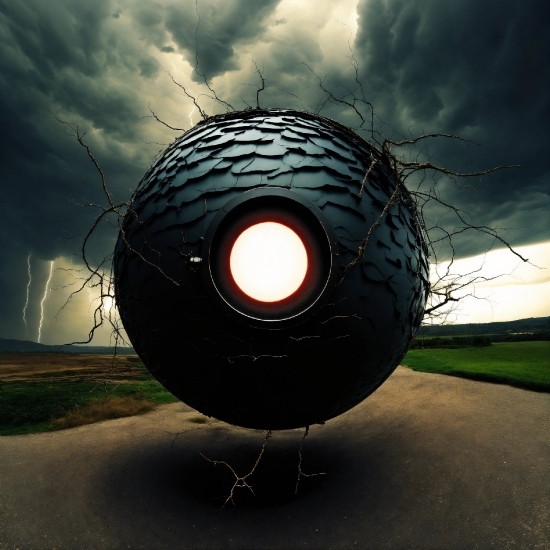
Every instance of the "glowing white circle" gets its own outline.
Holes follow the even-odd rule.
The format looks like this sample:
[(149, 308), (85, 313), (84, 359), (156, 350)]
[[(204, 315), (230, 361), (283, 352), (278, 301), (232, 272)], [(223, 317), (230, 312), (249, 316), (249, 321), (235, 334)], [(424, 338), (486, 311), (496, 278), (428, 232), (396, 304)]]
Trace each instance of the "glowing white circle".
[(294, 293), (301, 285), (306, 275), (308, 264), (307, 252), (301, 239), (293, 230), (282, 224), (274, 222), (263, 222), (249, 227), (240, 234), (233, 245), (230, 255), (230, 269), (234, 280), (239, 288), (248, 296), (261, 302), (274, 302), (282, 300)]

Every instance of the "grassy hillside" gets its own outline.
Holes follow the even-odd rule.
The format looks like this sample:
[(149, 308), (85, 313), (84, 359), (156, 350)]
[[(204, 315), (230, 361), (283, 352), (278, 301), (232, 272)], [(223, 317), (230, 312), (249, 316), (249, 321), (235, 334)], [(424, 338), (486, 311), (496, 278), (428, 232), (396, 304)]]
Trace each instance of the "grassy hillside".
[(550, 391), (550, 342), (546, 341), (538, 342), (516, 342), (494, 343), (486, 347), (479, 347), (448, 349), (418, 349), (410, 350), (401, 363), (417, 371), (451, 375), (492, 382), (503, 383), (527, 389), (539, 391)]
[(505, 334), (546, 331), (550, 330), (550, 317), (540, 317), (538, 318), (530, 318), (504, 322), (462, 324), (450, 325), (422, 326), (418, 331), (417, 338), (423, 336), (436, 336), (487, 335)]

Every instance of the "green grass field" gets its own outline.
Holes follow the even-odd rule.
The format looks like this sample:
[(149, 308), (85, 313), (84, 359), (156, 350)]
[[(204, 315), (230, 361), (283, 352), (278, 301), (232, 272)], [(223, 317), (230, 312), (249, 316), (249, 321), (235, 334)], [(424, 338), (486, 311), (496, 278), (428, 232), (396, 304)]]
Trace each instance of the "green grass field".
[[(74, 416), (75, 411), (83, 412), (84, 420), (78, 423), (85, 424), (100, 420), (135, 414), (136, 406), (147, 403), (148, 407), (142, 407), (143, 411), (164, 403), (173, 403), (179, 400), (148, 375), (144, 374), (141, 380), (133, 380), (127, 383), (98, 385), (92, 382), (70, 381), (57, 381), (53, 375), (50, 381), (29, 381), (0, 383), (0, 435), (13, 435), (43, 432), (73, 425), (59, 422), (67, 417)], [(117, 399), (119, 405), (113, 415), (112, 400)], [(86, 410), (95, 409), (92, 416), (89, 412), (86, 420)], [(104, 408), (103, 419), (97, 406)], [(121, 404), (121, 398), (125, 398)]]
[(508, 384), (517, 387), (539, 391), (550, 391), (550, 341), (535, 341), (533, 342), (515, 342), (493, 343), (489, 347), (471, 348), (410, 350), (401, 363), (417, 371), (458, 376), (477, 380)]

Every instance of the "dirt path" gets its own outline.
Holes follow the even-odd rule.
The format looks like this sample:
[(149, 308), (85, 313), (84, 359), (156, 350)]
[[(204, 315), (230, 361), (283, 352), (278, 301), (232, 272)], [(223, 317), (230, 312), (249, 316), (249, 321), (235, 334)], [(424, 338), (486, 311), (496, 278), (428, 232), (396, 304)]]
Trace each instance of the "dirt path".
[(398, 549), (549, 548), (549, 395), (502, 386), (416, 372), (401, 367), (376, 393), (350, 412), (322, 426), (313, 426), (303, 448), (303, 471), (327, 474), (301, 480), (297, 497), (294, 493), (300, 431), (277, 432), (270, 440), (257, 472), (249, 480), (258, 497), (241, 488), (235, 506), (220, 508), (232, 482), (225, 466), (208, 463), (199, 453), (212, 459), (227, 460), (242, 475), (254, 464), (264, 433), (234, 428), (222, 423), (194, 424), (188, 420), (196, 414), (182, 404), (166, 405), (149, 414), (47, 434), (0, 437), (0, 549), (72, 549), (283, 548), (387, 548)]

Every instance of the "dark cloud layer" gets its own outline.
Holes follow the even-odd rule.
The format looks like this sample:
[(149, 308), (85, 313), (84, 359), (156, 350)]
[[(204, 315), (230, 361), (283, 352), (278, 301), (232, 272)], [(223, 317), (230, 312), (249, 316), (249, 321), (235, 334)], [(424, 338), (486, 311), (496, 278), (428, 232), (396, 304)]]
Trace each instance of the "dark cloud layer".
[(194, 67), (199, 52), (198, 73), (193, 76), (196, 81), (203, 82), (203, 76), (209, 80), (216, 76), (238, 68), (238, 61), (235, 57), (235, 48), (243, 44), (255, 41), (266, 29), (264, 20), (276, 7), (280, 0), (265, 0), (261, 2), (254, 0), (236, 0), (229, 2), (221, 2), (217, 0), (202, 0), (197, 6), (193, 0), (182, 2), (154, 2), (146, 3), (134, 10), (132, 15), (141, 36), (148, 42), (155, 45), (160, 51), (168, 53), (178, 50), (183, 53)]
[[(254, 58), (263, 69), (268, 87), (262, 94), (262, 105), (315, 109), (325, 97), (315, 77), (302, 62), (325, 79), (325, 85), (340, 96), (357, 87), (354, 72), (346, 57), (349, 29), (336, 23), (332, 2), (318, 0), (285, 7), (282, 0), (198, 0), (95, 0), (89, 3), (78, 0), (0, 0), (0, 258), (0, 337), (25, 338), (21, 314), (27, 282), (27, 256), (31, 252), (38, 285), (41, 289), (47, 277), (47, 261), (78, 252), (79, 239), (65, 240), (67, 234), (85, 233), (94, 214), (73, 203), (103, 201), (97, 175), (84, 151), (47, 115), (50, 111), (69, 121), (78, 121), (103, 168), (115, 196), (126, 199), (156, 152), (177, 135), (146, 117), (148, 102), (174, 125), (188, 127), (193, 105), (169, 81), (164, 71), (171, 70), (197, 93), (205, 93), (201, 77), (193, 72), (198, 44), (200, 72), (238, 109), (254, 103), (258, 79), (250, 59)], [(393, 136), (436, 131), (461, 135), (482, 144), (469, 150), (452, 143), (431, 142), (428, 149), (432, 160), (465, 169), (487, 168), (500, 164), (523, 164), (527, 170), (501, 172), (484, 180), (471, 192), (443, 185), (447, 198), (471, 213), (473, 221), (510, 229), (502, 234), (517, 245), (548, 239), (549, 150), (549, 8), (544, 0), (514, 2), (510, 0), (445, 2), (434, 0), (360, 0), (357, 6), (358, 26), (352, 45), (365, 95), (375, 107), (379, 130)], [(328, 102), (322, 112), (352, 126), (358, 123), (351, 110)], [(478, 254), (488, 245), (473, 235), (457, 241), (460, 255)], [(112, 249), (115, 234), (107, 232), (92, 244), (98, 257)], [(223, 110), (204, 96), (203, 108)], [(36, 295), (31, 298), (36, 316)]]
[(261, 2), (254, 0), (237, 0), (230, 2), (201, 2), (201, 19), (199, 28), (189, 17), (189, 9), (181, 4), (173, 4), (167, 11), (166, 29), (170, 32), (173, 40), (192, 60), (197, 52), (195, 36), (198, 40), (200, 56), (199, 72), (203, 73), (208, 79), (236, 68), (238, 62), (234, 59), (235, 47), (240, 44), (256, 40), (265, 29), (263, 20), (278, 4), (279, 0), (268, 0)]
[[(451, 193), (450, 197), (461, 204), (479, 221), (489, 225), (494, 223), (501, 227), (518, 227), (518, 223), (526, 229), (507, 236), (513, 240), (540, 240), (548, 238), (548, 212), (550, 137), (548, 53), (550, 49), (549, 7), (544, 2), (486, 1), (440, 2), (433, 0), (369, 0), (358, 5), (359, 29), (355, 43), (356, 55), (364, 61), (362, 69), (365, 76), (367, 93), (381, 117), (403, 133), (412, 125), (412, 132), (435, 131), (459, 135), (481, 144), (471, 152), (480, 170), (498, 165), (520, 164), (526, 167), (525, 171), (504, 171), (484, 180), (477, 194)], [(456, 148), (433, 147), (445, 163), (452, 164)], [(516, 213), (524, 209), (520, 220), (516, 219)]]

